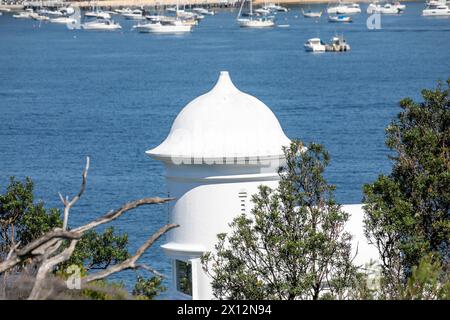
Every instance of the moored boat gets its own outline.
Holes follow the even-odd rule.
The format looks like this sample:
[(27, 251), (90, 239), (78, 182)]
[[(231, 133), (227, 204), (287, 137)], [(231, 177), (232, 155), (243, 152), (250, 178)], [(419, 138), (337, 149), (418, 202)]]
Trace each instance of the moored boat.
[(85, 30), (106, 31), (114, 31), (122, 29), (122, 27), (118, 23), (113, 21), (109, 19), (100, 19), (92, 21), (86, 22), (81, 25), (81, 28)]
[(326, 48), (326, 46), (324, 42), (319, 38), (311, 38), (306, 41), (304, 45), (305, 50), (309, 52), (325, 52)]
[(329, 16), (328, 19), (329, 22), (341, 22), (345, 23), (352, 22), (352, 18), (349, 16), (341, 15), (338, 15), (334, 16)]
[(320, 18), (322, 14), (322, 11), (319, 11), (315, 12), (311, 10), (304, 11), (302, 8), (302, 13), (305, 18)]
[(330, 14), (356, 14), (361, 13), (361, 10), (359, 4), (355, 3), (349, 3), (339, 2), (338, 4), (331, 6), (327, 9), (327, 13)]

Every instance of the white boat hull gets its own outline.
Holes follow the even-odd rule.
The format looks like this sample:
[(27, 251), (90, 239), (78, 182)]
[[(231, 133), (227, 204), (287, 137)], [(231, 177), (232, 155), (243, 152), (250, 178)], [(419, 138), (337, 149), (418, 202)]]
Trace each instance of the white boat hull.
[(425, 8), (422, 12), (422, 15), (425, 16), (450, 16), (450, 9), (444, 10), (426, 9)]
[(358, 7), (350, 7), (342, 6), (338, 6), (336, 7), (331, 7), (327, 9), (327, 13), (330, 14), (357, 14), (361, 13), (361, 9)]
[(164, 25), (156, 23), (157, 24), (153, 23), (149, 24), (139, 25), (135, 27), (136, 30), (142, 33), (150, 33), (169, 34), (173, 34), (186, 33), (191, 31), (192, 30), (192, 26), (188, 25)]
[(239, 19), (238, 22), (240, 26), (240, 27), (247, 28), (261, 28), (274, 27), (275, 25), (274, 21), (270, 20), (261, 20), (243, 19)]
[(96, 21), (92, 22), (88, 22), (81, 25), (81, 28), (85, 30), (98, 31), (113, 31), (120, 30), (123, 28), (117, 23), (108, 22), (100, 21)]
[(75, 24), (77, 22), (74, 18), (64, 17), (59, 17), (61, 18), (56, 18), (50, 19), (51, 24), (52, 23), (61, 24)]
[(143, 20), (147, 19), (141, 14), (126, 13), (121, 15), (123, 16), (123, 17), (128, 20)]
[(320, 18), (322, 14), (322, 11), (318, 12), (306, 12), (302, 11), (303, 16), (306, 18)]
[(366, 11), (368, 15), (369, 14), (375, 14), (373, 13), (385, 14), (399, 14), (404, 10), (399, 7), (395, 6), (389, 6), (387, 7), (378, 5), (370, 4)]

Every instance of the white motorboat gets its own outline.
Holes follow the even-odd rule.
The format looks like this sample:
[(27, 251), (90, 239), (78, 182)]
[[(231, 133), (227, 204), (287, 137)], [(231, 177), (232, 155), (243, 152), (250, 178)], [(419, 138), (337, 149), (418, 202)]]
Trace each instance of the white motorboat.
[(267, 15), (273, 13), (269, 10), (264, 8), (257, 8), (259, 9), (255, 9), (254, 12), (258, 14), (265, 15)]
[(78, 21), (74, 18), (70, 17), (59, 17), (55, 18), (51, 18), (50, 21), (51, 23), (62, 24), (76, 24), (77, 22)]
[(331, 39), (331, 43), (330, 44), (326, 44), (326, 51), (329, 52), (343, 52), (350, 51), (351, 49), (350, 45), (347, 43), (343, 36), (335, 36)]
[(196, 7), (191, 10), (199, 14), (204, 15), (208, 15), (212, 16), (216, 14), (215, 13), (214, 11), (211, 11), (205, 8), (200, 7)]
[(85, 30), (106, 31), (114, 31), (122, 29), (122, 27), (118, 23), (108, 19), (99, 19), (92, 21), (86, 22), (81, 25), (81, 28)]
[(311, 10), (304, 11), (302, 8), (302, 13), (305, 18), (320, 18), (322, 14), (322, 11), (315, 12)]
[(50, 17), (43, 15), (36, 14), (36, 16), (35, 14), (32, 18), (35, 20), (40, 21), (50, 21)]
[(422, 15), (425, 16), (450, 16), (450, 9), (448, 5), (440, 3), (441, 4), (428, 4), (426, 8), (424, 10), (423, 8)]
[(145, 17), (142, 10), (137, 9), (130, 12), (124, 13), (122, 15), (125, 19), (132, 20), (145, 20)]
[(12, 10), (10, 8), (4, 7), (0, 7), (0, 12), (9, 12)]
[(102, 19), (111, 19), (111, 15), (109, 13), (99, 10), (93, 10), (95, 11), (91, 11), (85, 12), (85, 17), (95, 18)]
[(26, 10), (13, 15), (13, 18), (18, 19), (33, 19), (33, 17), (37, 15), (33, 10), (34, 9), (26, 9)]
[(190, 32), (193, 26), (184, 24), (181, 20), (177, 20), (170, 23), (162, 23), (158, 21), (153, 23), (139, 24), (134, 27), (136, 30), (142, 33), (149, 33), (172, 34), (178, 34)]
[(289, 10), (285, 7), (283, 7), (279, 5), (273, 4), (275, 3), (269, 3), (271, 4), (264, 5), (262, 8), (267, 10), (271, 12), (286, 12)]
[(325, 52), (326, 48), (326, 45), (322, 41), (320, 38), (312, 38), (308, 40), (307, 40), (305, 44), (304, 45), (305, 50), (309, 52)]
[(406, 9), (406, 5), (402, 4), (399, 1), (391, 3), (391, 5), (395, 7), (404, 11)]
[(261, 28), (274, 27), (275, 23), (272, 17), (264, 16), (257, 16), (255, 17), (253, 13), (252, 0), (249, 0), (250, 6), (250, 11), (247, 18), (242, 18), (241, 15), (243, 6), (245, 2), (243, 0), (237, 17), (237, 21), (240, 27), (247, 28)]
[(328, 19), (329, 22), (343, 22), (345, 23), (352, 22), (352, 18), (349, 16), (341, 15), (338, 15), (334, 16), (329, 16)]
[(397, 14), (401, 13), (405, 9), (401, 9), (401, 6), (397, 6), (390, 3), (387, 3), (383, 5), (378, 4), (374, 3), (370, 3), (366, 11), (368, 15), (369, 14), (373, 14), (375, 13), (386, 14)]
[(46, 9), (45, 8), (38, 10), (38, 12), (41, 15), (51, 16), (54, 17), (61, 16), (65, 15), (60, 11), (58, 10)]
[(339, 2), (339, 3), (328, 8), (327, 9), (327, 13), (330, 14), (356, 14), (361, 13), (361, 10), (359, 4), (355, 3), (349, 3)]
[(115, 9), (114, 12), (116, 12), (118, 14), (130, 13), (133, 11), (129, 8), (125, 8), (121, 9)]

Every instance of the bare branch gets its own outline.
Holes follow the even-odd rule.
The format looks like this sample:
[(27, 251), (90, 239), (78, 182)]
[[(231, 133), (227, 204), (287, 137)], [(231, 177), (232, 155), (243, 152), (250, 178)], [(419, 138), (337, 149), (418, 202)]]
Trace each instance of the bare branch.
[[(82, 279), (82, 285), (94, 281), (103, 279), (113, 274), (123, 270), (130, 269), (135, 269), (144, 267), (140, 264), (136, 264), (137, 261), (148, 248), (152, 246), (155, 241), (168, 231), (179, 226), (180, 225), (174, 224), (168, 224), (161, 228), (155, 233), (136, 251), (135, 255), (131, 257), (119, 264), (112, 266), (105, 270), (87, 276)], [(148, 270), (146, 267), (143, 268)]]
[(16, 250), (19, 246), (21, 242), (19, 240), (19, 242), (13, 245), (10, 250), (6, 258), (6, 260), (10, 259), (12, 255)]
[(86, 156), (86, 164), (82, 174), (82, 183), (80, 189), (78, 193), (75, 197), (73, 197), (71, 201), (68, 200), (68, 196), (66, 196), (66, 200), (65, 198), (64, 200), (60, 192), (59, 194), (60, 198), (64, 206), (64, 207), (63, 230), (67, 230), (68, 221), (70, 209), (79, 199), (85, 191), (87, 179), (87, 174), (89, 169), (90, 163), (90, 158)]
[(82, 234), (70, 231), (65, 231), (60, 229), (56, 229), (49, 232), (20, 249), (14, 249), (8, 257), (7, 259), (0, 263), (0, 273), (1, 273), (10, 269), (17, 265), (26, 259), (33, 256), (41, 255), (44, 253), (39, 251), (39, 249), (52, 245), (57, 242), (52, 241), (58, 239), (68, 239), (72, 240), (81, 238)]
[(127, 211), (131, 210), (143, 205), (156, 204), (161, 204), (173, 200), (173, 198), (162, 198), (156, 197), (154, 198), (145, 198), (138, 200), (126, 203), (120, 208), (110, 212), (99, 218), (87, 224), (74, 229), (71, 231), (76, 232), (83, 233), (100, 225), (111, 221), (117, 218)]
[(37, 273), (35, 282), (32, 290), (28, 298), (30, 300), (45, 299), (46, 297), (42, 295), (44, 287), (44, 283), (46, 279), (48, 274), (52, 271), (55, 266), (70, 259), (73, 252), (78, 241), (79, 240), (72, 240), (68, 248), (67, 248), (57, 255), (51, 258), (46, 259), (41, 265)]
[(166, 276), (153, 268), (144, 264), (137, 264), (136, 267), (136, 269), (143, 269), (148, 271), (152, 273), (161, 278), (166, 278)]

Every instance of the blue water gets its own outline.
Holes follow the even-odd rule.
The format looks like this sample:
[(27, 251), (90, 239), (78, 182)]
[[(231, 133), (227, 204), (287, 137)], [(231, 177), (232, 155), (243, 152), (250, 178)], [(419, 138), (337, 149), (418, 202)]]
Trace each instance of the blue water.
[[(419, 100), (421, 88), (435, 87), (436, 80), (445, 80), (450, 74), (450, 19), (424, 18), (420, 16), (423, 3), (407, 3), (406, 13), (400, 16), (382, 16), (382, 30), (371, 31), (366, 28), (366, 13), (356, 16), (351, 24), (329, 24), (325, 16), (318, 22), (301, 17), (300, 7), (293, 7), (289, 13), (277, 15), (279, 24), (290, 24), (289, 28), (262, 30), (242, 30), (233, 22), (237, 12), (224, 11), (213, 17), (206, 17), (191, 34), (180, 36), (139, 34), (131, 30), (132, 22), (116, 18), (123, 26), (123, 32), (113, 33), (70, 31), (64, 26), (13, 19), (9, 13), (0, 17), (0, 190), (4, 190), (11, 175), (21, 178), (31, 176), (36, 184), (36, 195), (48, 205), (61, 207), (56, 192), (72, 195), (78, 190), (85, 155), (91, 156), (91, 168), (86, 193), (73, 209), (70, 220), (72, 227), (92, 219), (130, 200), (148, 196), (165, 196), (163, 165), (145, 156), (144, 152), (160, 143), (166, 136), (175, 117), (184, 105), (213, 86), (220, 70), (228, 70), (237, 87), (258, 97), (273, 109), (288, 137), (323, 143), (331, 154), (333, 160), (326, 174), (330, 182), (337, 185), (336, 198), (342, 203), (359, 203), (362, 197), (361, 186), (374, 180), (378, 174), (389, 172), (390, 166), (384, 141), (384, 129), (399, 111), (397, 102), (406, 95)], [(130, 250), (134, 251), (151, 234), (167, 221), (167, 205), (139, 209), (128, 213), (113, 223), (120, 230), (129, 234)], [(318, 36), (327, 41), (336, 33), (343, 33), (352, 48), (351, 52), (340, 54), (312, 54), (304, 51), (303, 44), (307, 39)], [(169, 274), (169, 261), (155, 245), (142, 259), (164, 273)], [(126, 272), (116, 277), (130, 285), (135, 276), (135, 272)]]

